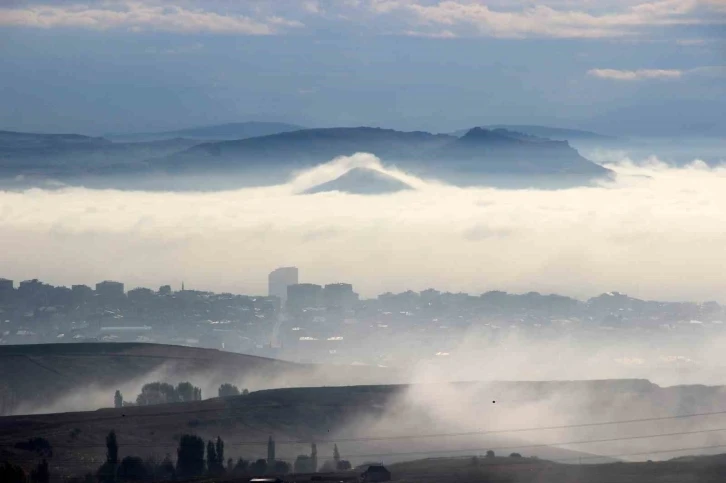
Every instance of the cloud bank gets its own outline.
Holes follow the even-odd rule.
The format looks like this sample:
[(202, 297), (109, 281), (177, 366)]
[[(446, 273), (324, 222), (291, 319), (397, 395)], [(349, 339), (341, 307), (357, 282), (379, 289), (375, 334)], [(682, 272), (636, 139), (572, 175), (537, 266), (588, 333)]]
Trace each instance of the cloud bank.
[(721, 1), (680, 0), (576, 2), (565, 0), (550, 0), (539, 2), (516, 0), (485, 1), (481, 0), (306, 0), (279, 2), (270, 0), (231, 2), (188, 0), (178, 0), (173, 3), (156, 1), (120, 0), (83, 2), (42, 0), (28, 2), (21, 6), (0, 8), (0, 24), (41, 28), (64, 27), (99, 29), (124, 28), (135, 30), (156, 30), (180, 32), (202, 32), (259, 35), (283, 33), (305, 26), (311, 31), (319, 27), (328, 29), (332, 26), (359, 26), (367, 32), (437, 37), (560, 38), (608, 38), (637, 36), (652, 27), (721, 23), (715, 14), (723, 10)]
[(175, 32), (204, 32), (251, 35), (267, 35), (276, 33), (285, 28), (303, 26), (300, 22), (287, 19), (277, 16), (256, 19), (247, 15), (223, 13), (197, 8), (187, 8), (176, 5), (166, 5), (159, 3), (148, 3), (137, 1), (101, 2), (95, 5), (80, 4), (60, 5), (41, 4), (14, 8), (0, 8), (0, 25), (42, 28), (69, 27), (102, 30), (123, 28), (132, 31), (153, 30)]
[[(726, 241), (726, 168), (708, 169), (702, 162), (676, 169), (652, 161), (644, 166), (626, 162), (614, 166), (619, 180), (608, 184), (554, 191), (478, 188), (464, 189), (422, 180), (385, 166), (372, 155), (358, 154), (303, 172), (284, 185), (208, 193), (171, 193), (100, 190), (72, 187), (52, 190), (32, 189), (20, 192), (0, 192), (0, 263), (4, 277), (19, 280), (37, 277), (56, 284), (93, 283), (107, 278), (125, 281), (128, 288), (185, 282), (188, 288), (255, 294), (266, 293), (266, 274), (277, 266), (300, 266), (302, 281), (318, 282), (349, 281), (366, 297), (382, 292), (429, 288), (475, 293), (492, 290), (556, 292), (584, 298), (614, 289), (644, 298), (726, 301), (726, 259), (721, 255)], [(417, 189), (378, 197), (336, 193), (296, 194), (310, 186), (331, 179), (353, 166), (373, 167), (405, 181)]]

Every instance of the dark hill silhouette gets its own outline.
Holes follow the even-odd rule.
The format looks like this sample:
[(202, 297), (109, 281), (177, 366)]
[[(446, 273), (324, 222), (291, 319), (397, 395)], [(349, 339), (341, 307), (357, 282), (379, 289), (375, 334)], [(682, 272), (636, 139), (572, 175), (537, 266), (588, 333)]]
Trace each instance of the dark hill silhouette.
[(0, 174), (14, 176), (20, 174), (39, 174), (49, 176), (66, 176), (76, 174), (86, 174), (118, 164), (124, 165), (128, 169), (140, 169), (147, 158), (162, 156), (188, 148), (199, 142), (181, 138), (139, 143), (115, 143), (105, 138), (71, 134), (49, 134), (0, 131)]
[(272, 184), (285, 182), (293, 171), (312, 167), (338, 157), (362, 152), (371, 153), (414, 174), (462, 185), (562, 185), (581, 184), (609, 174), (608, 170), (584, 158), (565, 141), (554, 141), (508, 130), (474, 128), (461, 137), (366, 127), (346, 128), (305, 129), (237, 140), (205, 142), (181, 138), (140, 143), (115, 143), (106, 139), (74, 135), (46, 135), (15, 133), (0, 133), (0, 177), (12, 178), (18, 175), (34, 175), (61, 179), (92, 178), (106, 183), (143, 174), (159, 174), (159, 180), (182, 174), (204, 174), (206, 179), (223, 176), (227, 184), (232, 180), (240, 185)]
[(301, 126), (286, 123), (268, 122), (253, 122), (246, 122), (228, 123), (176, 130), (158, 132), (123, 134), (117, 134), (109, 135), (108, 138), (115, 141), (133, 142), (158, 140), (178, 138), (184, 138), (198, 140), (227, 140), (242, 139), (263, 136), (305, 129)]
[[(502, 129), (554, 140), (565, 141), (598, 141), (605, 142), (617, 140), (617, 138), (590, 131), (538, 125), (516, 125), (498, 124), (494, 125), (480, 126), (483, 128), (492, 130), (495, 129)], [(465, 129), (454, 132), (453, 134), (460, 137), (466, 134), (471, 129)]]
[(159, 165), (172, 170), (192, 170), (202, 166), (208, 169), (213, 167), (231, 169), (267, 168), (271, 169), (277, 166), (296, 167), (304, 167), (326, 162), (338, 156), (350, 155), (360, 152), (368, 152), (387, 159), (413, 159), (421, 156), (429, 150), (456, 139), (447, 135), (436, 135), (424, 132), (403, 132), (387, 129), (364, 127), (357, 128), (338, 128), (308, 129), (234, 141), (205, 143), (158, 161)]
[(153, 165), (171, 172), (192, 172), (200, 169), (252, 173), (267, 173), (280, 172), (278, 182), (292, 169), (301, 169), (331, 160), (336, 157), (364, 151), (412, 172), (456, 183), (483, 184), (492, 181), (491, 175), (521, 177), (562, 177), (581, 181), (610, 174), (608, 170), (584, 158), (566, 142), (549, 140), (511, 131), (474, 128), (461, 138), (447, 135), (436, 135), (424, 132), (402, 132), (384, 129), (361, 127), (304, 130), (236, 141), (205, 143), (155, 161)]
[(312, 194), (324, 192), (338, 191), (353, 194), (382, 194), (395, 192), (412, 189), (409, 185), (391, 176), (376, 170), (368, 168), (353, 168), (337, 178), (305, 190), (302, 194)]

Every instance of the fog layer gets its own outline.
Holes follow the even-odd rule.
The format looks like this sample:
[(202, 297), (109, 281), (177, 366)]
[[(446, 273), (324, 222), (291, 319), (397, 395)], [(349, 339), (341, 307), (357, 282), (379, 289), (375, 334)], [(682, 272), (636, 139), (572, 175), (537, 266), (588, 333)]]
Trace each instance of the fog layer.
[[(726, 258), (722, 257), (726, 236), (726, 169), (696, 161), (685, 167), (671, 168), (653, 158), (637, 164), (627, 159), (608, 167), (616, 171), (617, 179), (591, 186), (551, 191), (453, 187), (407, 175), (366, 153), (338, 159), (296, 175), (285, 185), (208, 193), (169, 193), (68, 188), (0, 192), (0, 264), (3, 277), (19, 280), (37, 277), (54, 284), (93, 283), (107, 278), (125, 282), (128, 288), (185, 282), (187, 288), (255, 294), (266, 293), (266, 274), (281, 265), (298, 265), (302, 281), (321, 283), (348, 281), (365, 297), (385, 291), (421, 290), (427, 288), (475, 293), (490, 290), (554, 292), (583, 298), (614, 289), (637, 297), (668, 300), (726, 300)], [(405, 181), (416, 190), (366, 197), (341, 193), (297, 194), (312, 186), (332, 179), (355, 166), (372, 167)]]

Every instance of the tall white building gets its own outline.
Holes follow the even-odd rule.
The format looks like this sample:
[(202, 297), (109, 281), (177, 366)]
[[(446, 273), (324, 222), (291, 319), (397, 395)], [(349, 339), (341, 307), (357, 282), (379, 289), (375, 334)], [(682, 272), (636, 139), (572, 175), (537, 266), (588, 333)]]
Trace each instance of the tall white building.
[(290, 285), (294, 285), (298, 284), (298, 267), (281, 267), (271, 272), (268, 277), (268, 292), (269, 296), (276, 296), (284, 303), (287, 298), (287, 287)]

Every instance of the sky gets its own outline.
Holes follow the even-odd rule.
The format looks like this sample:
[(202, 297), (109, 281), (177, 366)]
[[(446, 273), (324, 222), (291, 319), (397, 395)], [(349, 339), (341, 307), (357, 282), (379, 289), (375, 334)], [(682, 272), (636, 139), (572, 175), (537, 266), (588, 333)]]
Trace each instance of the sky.
[(95, 134), (150, 131), (238, 121), (284, 121), (311, 127), (367, 125), (444, 132), (490, 123), (535, 124), (592, 129), (607, 133), (722, 133), (726, 94), (726, 0), (440, 0), (0, 0), (0, 129)]

